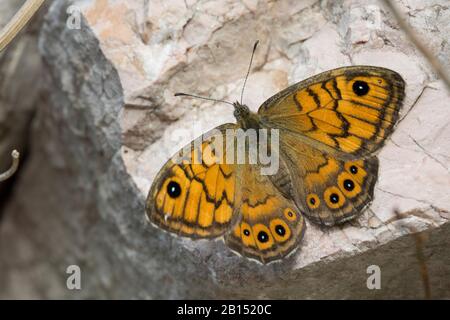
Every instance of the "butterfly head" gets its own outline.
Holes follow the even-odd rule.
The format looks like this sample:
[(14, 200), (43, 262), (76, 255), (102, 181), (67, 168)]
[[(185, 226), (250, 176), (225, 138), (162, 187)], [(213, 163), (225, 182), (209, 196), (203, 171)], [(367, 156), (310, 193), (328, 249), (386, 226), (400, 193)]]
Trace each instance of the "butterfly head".
[(257, 114), (250, 111), (249, 107), (245, 105), (238, 102), (234, 102), (233, 105), (235, 109), (234, 112), (234, 117), (235, 117), (237, 121), (239, 126), (244, 130), (252, 128), (252, 129), (256, 129), (260, 128), (260, 120)]
[(248, 106), (242, 104), (236, 101), (236, 102), (233, 103), (233, 105), (235, 109), (233, 115), (234, 113), (234, 116), (238, 122), (248, 117), (250, 113)]

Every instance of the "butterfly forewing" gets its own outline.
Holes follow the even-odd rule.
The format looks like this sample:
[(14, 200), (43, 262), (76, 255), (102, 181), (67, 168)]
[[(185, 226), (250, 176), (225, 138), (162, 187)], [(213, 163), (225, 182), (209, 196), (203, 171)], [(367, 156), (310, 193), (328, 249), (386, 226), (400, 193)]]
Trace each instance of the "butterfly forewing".
[(358, 158), (365, 157), (377, 151), (385, 140), (391, 133), (398, 118), (399, 111), (402, 105), (405, 85), (403, 79), (395, 72), (384, 68), (363, 66), (346, 67), (328, 71), (291, 86), (266, 101), (258, 111), (264, 124), (269, 127), (283, 129), (300, 135), (298, 139), (328, 153), (333, 153), (343, 158)]
[[(227, 129), (234, 131), (236, 124), (225, 124), (203, 135), (190, 143), (181, 151), (170, 159), (160, 171), (155, 179), (147, 199), (147, 215), (152, 223), (168, 231), (184, 236), (195, 238), (212, 238), (220, 236), (232, 229), (239, 217), (238, 205), (240, 193), (235, 190), (240, 187), (236, 186), (238, 172), (235, 164), (224, 161), (227, 150), (225, 134)], [(221, 143), (213, 144), (220, 139)]]

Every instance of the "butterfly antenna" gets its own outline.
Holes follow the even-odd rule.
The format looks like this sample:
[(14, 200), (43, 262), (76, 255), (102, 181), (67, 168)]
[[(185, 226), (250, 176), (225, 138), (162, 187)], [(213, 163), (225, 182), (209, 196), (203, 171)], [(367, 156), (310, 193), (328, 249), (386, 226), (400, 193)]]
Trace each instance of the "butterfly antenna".
[(258, 39), (255, 43), (253, 48), (251, 57), (249, 65), (242, 89), (241, 94), (240, 104), (242, 104), (243, 100), (243, 96), (247, 80), (250, 72), (253, 59), (255, 51), (256, 51), (257, 46), (259, 42), (259, 40)]
[(175, 93), (174, 96), (182, 96), (195, 98), (212, 101), (221, 103), (225, 103), (228, 104), (233, 105), (233, 103), (223, 100), (216, 99), (200, 96), (191, 94), (181, 93)]

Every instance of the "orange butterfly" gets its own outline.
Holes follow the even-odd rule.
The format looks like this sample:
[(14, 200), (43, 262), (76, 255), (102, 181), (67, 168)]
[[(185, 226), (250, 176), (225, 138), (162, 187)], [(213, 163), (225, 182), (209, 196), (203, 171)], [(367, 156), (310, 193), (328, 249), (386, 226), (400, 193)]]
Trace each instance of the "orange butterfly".
[[(331, 226), (353, 219), (363, 212), (371, 203), (378, 172), (378, 160), (375, 154), (393, 131), (404, 97), (405, 83), (398, 73), (384, 68), (368, 66), (353, 66), (330, 70), (295, 84), (274, 95), (262, 104), (257, 113), (251, 112), (247, 106), (237, 102), (233, 103), (237, 124), (224, 124), (194, 140), (185, 148), (188, 152), (177, 154), (166, 163), (155, 178), (146, 202), (146, 210), (149, 220), (155, 225), (175, 234), (195, 239), (224, 237), (226, 245), (239, 254), (263, 263), (280, 260), (298, 248), (306, 228), (304, 216), (317, 224)], [(226, 162), (226, 156), (232, 154), (234, 161), (236, 131), (261, 130), (277, 130), (279, 134), (279, 147), (275, 152), (279, 159), (279, 170), (273, 175), (261, 175), (261, 164)], [(219, 138), (226, 142), (220, 155), (213, 150), (212, 143)], [(234, 133), (234, 141), (226, 140), (229, 132)]]

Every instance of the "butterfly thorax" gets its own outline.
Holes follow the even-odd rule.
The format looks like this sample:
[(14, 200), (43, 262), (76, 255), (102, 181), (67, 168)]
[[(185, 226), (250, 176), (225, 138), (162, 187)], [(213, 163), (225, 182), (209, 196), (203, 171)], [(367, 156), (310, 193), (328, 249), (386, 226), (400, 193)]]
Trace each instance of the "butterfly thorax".
[(249, 128), (258, 129), (259, 127), (259, 118), (257, 114), (250, 111), (250, 110), (247, 106), (242, 104), (238, 102), (234, 102), (233, 105), (235, 109), (233, 113), (238, 123), (242, 129), (251, 129)]

